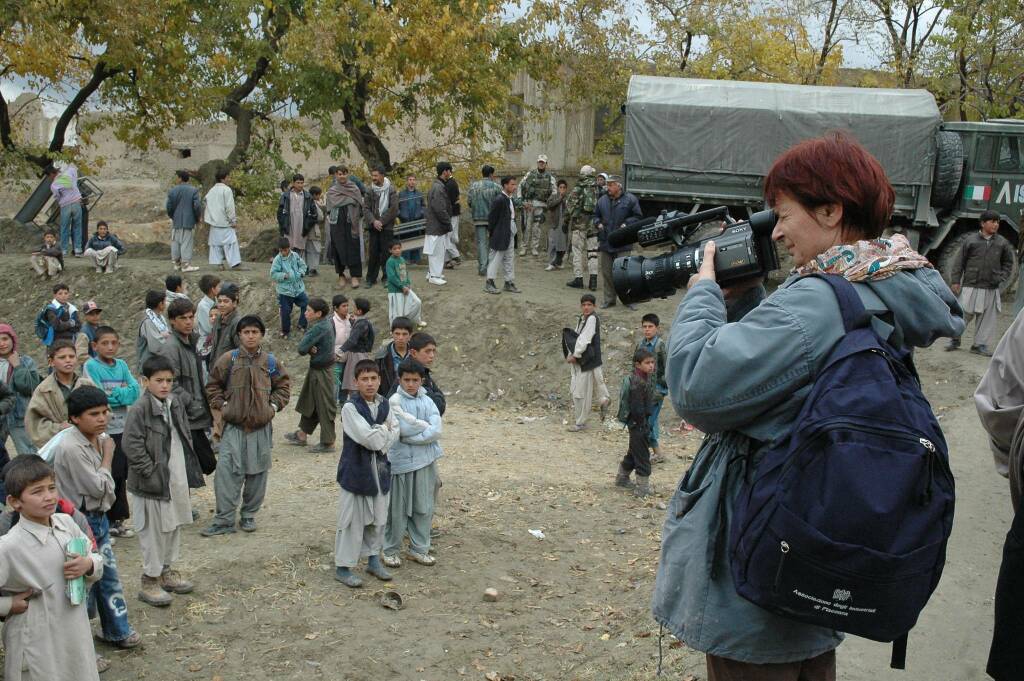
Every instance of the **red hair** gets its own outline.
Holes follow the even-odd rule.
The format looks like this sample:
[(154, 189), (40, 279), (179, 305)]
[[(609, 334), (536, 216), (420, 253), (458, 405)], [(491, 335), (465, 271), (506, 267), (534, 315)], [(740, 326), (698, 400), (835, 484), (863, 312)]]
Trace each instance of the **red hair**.
[(864, 238), (878, 238), (889, 223), (894, 204), (895, 194), (882, 166), (869, 152), (847, 133), (834, 130), (820, 137), (803, 141), (787, 150), (775, 160), (764, 181), (764, 194), (769, 205), (775, 205), (780, 194), (787, 194), (809, 211), (831, 203), (843, 205), (843, 226), (859, 230)]

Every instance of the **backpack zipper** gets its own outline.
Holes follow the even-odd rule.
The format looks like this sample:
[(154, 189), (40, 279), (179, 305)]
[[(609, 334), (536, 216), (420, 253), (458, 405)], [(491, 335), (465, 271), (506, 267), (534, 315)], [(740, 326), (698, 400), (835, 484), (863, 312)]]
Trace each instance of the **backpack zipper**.
[(773, 589), (774, 593), (778, 591), (783, 573), (783, 569), (786, 558), (790, 550), (790, 545), (785, 541), (780, 541), (780, 557), (775, 577)]

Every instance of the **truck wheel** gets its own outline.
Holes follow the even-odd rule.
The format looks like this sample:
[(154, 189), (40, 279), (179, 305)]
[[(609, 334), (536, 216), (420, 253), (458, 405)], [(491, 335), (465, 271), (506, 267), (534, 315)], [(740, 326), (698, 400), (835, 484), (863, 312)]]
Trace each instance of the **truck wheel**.
[[(959, 255), (963, 242), (976, 230), (970, 229), (948, 238), (940, 249), (936, 264), (938, 270), (947, 284), (951, 284), (951, 275), (955, 260)], [(1005, 292), (1017, 281), (1019, 265), (1015, 257), (1011, 276), (1000, 287), (1000, 292)]]
[(948, 208), (954, 203), (958, 196), (963, 171), (964, 153), (963, 142), (960, 136), (955, 132), (939, 130), (936, 135), (937, 151), (933, 179), (931, 198), (931, 206), (938, 208)]

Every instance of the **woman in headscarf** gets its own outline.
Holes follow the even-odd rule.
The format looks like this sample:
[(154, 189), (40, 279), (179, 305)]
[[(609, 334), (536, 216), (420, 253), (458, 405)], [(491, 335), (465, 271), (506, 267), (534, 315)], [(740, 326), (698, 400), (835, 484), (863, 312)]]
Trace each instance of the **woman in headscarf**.
[[(346, 174), (338, 173), (326, 196), (326, 207), (330, 229), (330, 255), (339, 278), (339, 285), (344, 286), (350, 277), (353, 288), (359, 288), (359, 280), (362, 276), (361, 234), (367, 218), (363, 196), (357, 185)], [(348, 277), (344, 276), (347, 269)]]

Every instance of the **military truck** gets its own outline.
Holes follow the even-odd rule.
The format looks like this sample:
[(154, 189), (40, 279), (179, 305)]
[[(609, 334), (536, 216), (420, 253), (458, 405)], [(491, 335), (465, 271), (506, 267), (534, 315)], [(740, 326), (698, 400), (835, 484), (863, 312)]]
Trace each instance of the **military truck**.
[(645, 215), (655, 215), (663, 209), (694, 211), (725, 204), (736, 219), (763, 208), (762, 181), (775, 157), (799, 141), (837, 129), (847, 130), (881, 161), (897, 195), (890, 230), (903, 233), (920, 252), (929, 256), (948, 277), (953, 258), (966, 235), (978, 228), (980, 212), (990, 209), (1001, 213), (1000, 232), (1016, 245), (1024, 208), (1024, 121), (943, 122), (933, 96), (925, 90), (874, 89), (636, 76), (630, 82), (625, 108), (624, 174), (627, 189), (639, 198)]

